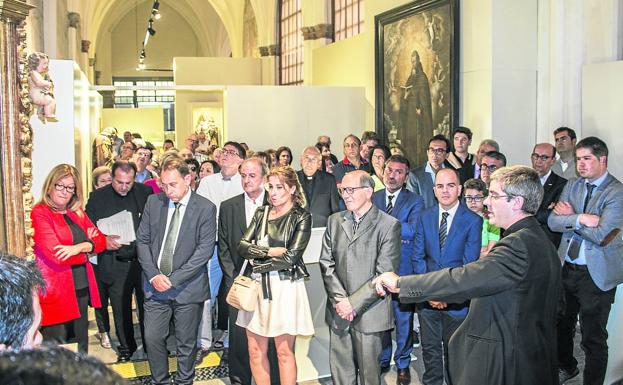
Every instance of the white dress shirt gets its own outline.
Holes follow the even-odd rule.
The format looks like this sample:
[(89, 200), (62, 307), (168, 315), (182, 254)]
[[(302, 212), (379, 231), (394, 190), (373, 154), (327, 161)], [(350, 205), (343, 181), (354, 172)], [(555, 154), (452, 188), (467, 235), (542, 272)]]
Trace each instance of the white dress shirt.
[(248, 227), (250, 224), (257, 209), (263, 205), (264, 199), (265, 191), (263, 188), (259, 197), (255, 199), (255, 202), (250, 198), (246, 192), (244, 194), (245, 208), (245, 212), (246, 226)]
[(552, 171), (550, 170), (552, 169), (550, 169), (547, 174), (546, 174), (542, 177), (540, 177), (540, 181), (542, 186), (544, 186)]
[(240, 173), (236, 172), (229, 180), (224, 179), (223, 175), (219, 173), (207, 176), (202, 179), (196, 192), (200, 195), (210, 200), (215, 205), (217, 210), (216, 217), (218, 218), (221, 203), (226, 200), (244, 192), (242, 185)]

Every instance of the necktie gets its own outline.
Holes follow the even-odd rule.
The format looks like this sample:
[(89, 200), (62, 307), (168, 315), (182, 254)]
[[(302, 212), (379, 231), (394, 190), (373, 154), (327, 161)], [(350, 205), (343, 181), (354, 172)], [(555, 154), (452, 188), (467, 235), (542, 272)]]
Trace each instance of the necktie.
[(440, 250), (443, 252), (445, 245), (447, 234), (447, 218), (450, 214), (447, 212), (443, 212), (441, 222), (439, 226), (439, 238)]
[[(583, 240), (581, 237), (574, 234), (569, 245), (568, 251), (567, 253), (569, 257), (572, 261), (578, 258), (581, 245)], [(594, 184), (586, 183), (587, 192), (584, 200), (583, 207), (583, 213), (585, 213), (590, 200), (592, 196), (593, 191), (596, 186)]]
[(394, 197), (394, 195), (388, 195), (388, 203), (386, 209), (386, 213), (391, 215), (393, 209), (393, 205), (392, 201)]
[(160, 265), (160, 269), (161, 273), (167, 276), (171, 274), (172, 270), (172, 263), (173, 255), (175, 247), (175, 239), (178, 232), (180, 221), (180, 202), (174, 202), (175, 209), (173, 214), (169, 225), (169, 229), (166, 236), (161, 257)]

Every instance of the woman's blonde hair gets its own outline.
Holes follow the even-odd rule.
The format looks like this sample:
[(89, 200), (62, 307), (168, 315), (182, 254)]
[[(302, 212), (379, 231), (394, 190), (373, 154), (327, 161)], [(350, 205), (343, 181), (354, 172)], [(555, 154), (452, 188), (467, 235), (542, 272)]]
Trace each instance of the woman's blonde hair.
[(293, 196), (293, 200), (294, 204), (300, 207), (306, 207), (306, 203), (307, 204), (304, 192), (298, 178), (296, 171), (290, 166), (278, 166), (271, 168), (266, 177), (266, 182), (272, 176), (278, 177), (280, 181), (287, 185), (289, 187), (296, 187)]
[(83, 199), (83, 195), (81, 179), (78, 171), (74, 166), (67, 164), (59, 164), (52, 169), (47, 176), (44, 182), (42, 189), (40, 204), (44, 204), (55, 210), (59, 209), (54, 204), (49, 194), (55, 187), (59, 180), (69, 176), (73, 178), (75, 185), (75, 190), (73, 195), (67, 205), (67, 210), (73, 211), (77, 211), (82, 207)]
[(101, 176), (108, 173), (112, 176), (112, 172), (110, 168), (106, 166), (102, 166), (95, 168), (92, 172), (92, 185), (93, 189), (97, 189), (97, 184), (100, 177)]

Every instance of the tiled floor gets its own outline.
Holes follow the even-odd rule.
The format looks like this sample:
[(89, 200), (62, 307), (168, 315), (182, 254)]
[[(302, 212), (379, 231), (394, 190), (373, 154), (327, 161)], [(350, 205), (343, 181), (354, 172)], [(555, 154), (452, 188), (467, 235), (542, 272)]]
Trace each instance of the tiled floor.
[[(100, 346), (97, 336), (97, 329), (91, 313), (89, 349), (89, 353), (106, 363), (111, 365), (115, 370), (127, 375), (146, 375), (148, 368), (144, 354), (140, 353), (141, 349), (132, 357), (134, 362), (126, 364), (115, 365), (116, 358), (116, 354), (113, 349), (105, 349)], [(201, 385), (229, 385), (229, 379), (225, 377), (226, 369), (226, 363), (221, 363), (220, 357), (220, 353), (210, 353), (198, 367), (198, 377), (194, 384)], [(412, 380), (410, 384), (417, 385), (421, 385), (420, 379), (423, 372), (423, 366), (421, 354), (421, 348), (416, 348), (413, 353), (415, 358), (412, 362), (411, 369)], [(382, 381), (382, 385), (392, 385), (396, 384), (396, 371), (393, 366), (390, 371), (383, 376)], [(575, 341), (576, 357), (580, 364), (581, 369), (584, 364), (584, 355), (579, 346), (579, 334)], [(301, 385), (332, 385), (331, 378), (314, 381), (302, 382)], [(578, 385), (582, 383), (581, 374), (565, 384), (569, 385)], [(114, 347), (116, 343), (113, 329), (111, 332), (111, 341)], [(135, 324), (136, 328), (135, 335), (140, 336), (139, 326)], [(171, 359), (170, 364), (174, 365), (175, 360)], [(137, 339), (140, 345), (140, 338)]]

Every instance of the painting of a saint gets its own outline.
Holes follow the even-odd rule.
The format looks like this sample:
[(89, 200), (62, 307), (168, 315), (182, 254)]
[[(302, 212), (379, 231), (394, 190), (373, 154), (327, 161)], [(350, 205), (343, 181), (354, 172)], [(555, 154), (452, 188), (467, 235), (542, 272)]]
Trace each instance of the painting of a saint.
[(455, 0), (436, 0), (438, 1), (414, 2), (387, 12), (376, 17), (377, 37), (377, 131), (388, 145), (399, 144), (414, 166), (422, 164), (426, 161), (426, 150), (429, 139), (436, 134), (449, 135), (451, 127), (457, 123), (458, 67), (457, 43), (455, 44), (457, 24), (453, 19), (458, 13), (458, 6)]

